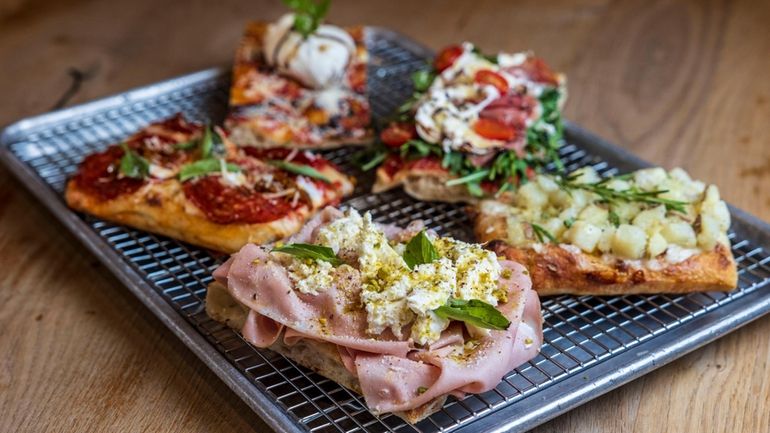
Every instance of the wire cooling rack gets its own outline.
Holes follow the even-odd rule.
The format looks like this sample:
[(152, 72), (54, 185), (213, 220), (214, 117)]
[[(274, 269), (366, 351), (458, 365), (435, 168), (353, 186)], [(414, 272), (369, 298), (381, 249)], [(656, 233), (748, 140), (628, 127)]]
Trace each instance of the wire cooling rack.
[[(204, 310), (206, 286), (223, 257), (177, 241), (105, 222), (67, 210), (62, 197), (65, 184), (85, 155), (124, 138), (142, 126), (181, 111), (192, 119), (222, 121), (226, 107), (229, 73), (211, 69), (98, 101), (19, 122), (3, 131), (0, 155), (11, 171), (167, 325), (242, 398), (276, 430), (284, 432), (460, 432), (523, 431), (641, 375), (770, 311), (770, 267), (768, 225), (734, 208), (731, 239), (739, 270), (739, 288), (731, 293), (603, 297), (558, 296), (542, 300), (546, 339), (539, 356), (507, 375), (494, 390), (460, 400), (450, 399), (440, 412), (413, 426), (392, 415), (373, 416), (357, 395), (275, 353), (250, 347), (237, 333), (207, 317)], [(325, 151), (326, 156), (360, 180), (356, 192), (344, 205), (372, 212), (376, 220), (403, 225), (416, 218), (443, 233), (470, 240), (470, 221), (461, 205), (419, 202), (398, 191), (370, 195), (371, 175), (359, 172), (351, 163), (352, 149)], [(391, 31), (371, 28), (368, 35), (372, 61), (369, 84), (372, 107), (378, 119), (386, 116), (411, 93), (409, 72), (421, 66), (430, 52)], [(607, 174), (643, 167), (645, 163), (573, 125), (567, 125), (567, 144), (560, 153), (568, 169), (589, 165)]]

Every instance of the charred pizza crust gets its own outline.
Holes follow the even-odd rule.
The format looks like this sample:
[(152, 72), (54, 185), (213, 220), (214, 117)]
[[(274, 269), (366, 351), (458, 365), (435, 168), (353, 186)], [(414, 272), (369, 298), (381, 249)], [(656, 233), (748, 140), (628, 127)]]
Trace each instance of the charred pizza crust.
[[(345, 368), (336, 346), (330, 343), (309, 339), (303, 339), (293, 345), (289, 346), (283, 343), (283, 338), (279, 337), (269, 349), (280, 354), (302, 366), (315, 372), (361, 395), (361, 389), (358, 379)], [(249, 309), (233, 299), (224, 286), (217, 282), (213, 282), (208, 287), (206, 302), (206, 311), (209, 316), (235, 330), (240, 332), (245, 322)], [(415, 423), (442, 409), (447, 396), (441, 396), (418, 408), (394, 414), (411, 423)]]
[(482, 242), (489, 242), (488, 248), (500, 255), (524, 265), (529, 271), (535, 290), (542, 296), (565, 294), (582, 295), (614, 295), (697, 292), (702, 291), (728, 291), (734, 289), (737, 283), (736, 263), (728, 247), (718, 243), (713, 250), (694, 255), (678, 263), (669, 263), (658, 259), (655, 265), (639, 266), (632, 262), (584, 253), (578, 249), (563, 245), (545, 244), (524, 248), (512, 246), (501, 240), (507, 238), (507, 225), (505, 216), (497, 215), (475, 214), (475, 228), (476, 238)]
[[(273, 113), (287, 113), (296, 109), (293, 98), (304, 91), (301, 85), (293, 80), (274, 73), (263, 63), (263, 37), (267, 30), (269, 22), (252, 22), (247, 25), (242, 39), (236, 52), (229, 103), (231, 108), (225, 123), (231, 138), (240, 145), (267, 148), (281, 147), (307, 149), (326, 149), (349, 145), (363, 145), (371, 143), (374, 135), (371, 125), (370, 111), (366, 91), (368, 53), (365, 44), (365, 29), (361, 26), (349, 27), (345, 29), (353, 38), (356, 45), (356, 51), (348, 67), (349, 94), (356, 97), (356, 107), (352, 107), (349, 118), (331, 121), (325, 110), (315, 107), (300, 114), (290, 122), (305, 124), (323, 135), (320, 140), (310, 142), (293, 133), (287, 122), (271, 118)], [(276, 88), (285, 95), (280, 108), (274, 107), (264, 93), (252, 91), (253, 87), (270, 87), (274, 90), (265, 90), (269, 94), (274, 93)], [(340, 132), (332, 134), (328, 133), (336, 127), (333, 123), (339, 123)], [(264, 114), (249, 113), (256, 107), (260, 107)]]
[[(208, 219), (205, 214), (186, 197), (181, 182), (175, 179), (157, 180), (150, 180), (134, 193), (121, 195), (111, 200), (102, 200), (88, 193), (78, 186), (72, 178), (68, 183), (65, 196), (67, 204), (73, 209), (125, 225), (177, 239), (196, 245), (227, 253), (235, 252), (248, 243), (262, 244), (274, 241), (288, 236), (298, 231), (309, 217), (328, 202), (311, 209), (308, 205), (297, 208), (281, 218), (269, 222), (248, 224), (241, 223), (219, 224)], [(331, 167), (318, 170), (333, 182), (339, 182), (340, 188), (335, 194), (340, 198), (352, 192), (353, 186), (349, 179)]]

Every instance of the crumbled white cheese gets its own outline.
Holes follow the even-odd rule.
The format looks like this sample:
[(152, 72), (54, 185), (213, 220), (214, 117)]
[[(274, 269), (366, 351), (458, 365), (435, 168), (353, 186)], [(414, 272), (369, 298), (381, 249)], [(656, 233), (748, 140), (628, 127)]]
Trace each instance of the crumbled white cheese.
[[(429, 344), (439, 338), (441, 333), (448, 325), (449, 321), (436, 316), (433, 311), (447, 302), (450, 297), (467, 300), (476, 299), (495, 305), (506, 300), (507, 293), (503, 293), (498, 284), (501, 268), (495, 254), (476, 244), (470, 244), (447, 238), (431, 239), (439, 255), (437, 260), (409, 268), (403, 258), (407, 243), (390, 243), (378, 225), (373, 222), (370, 213), (360, 215), (355, 209), (351, 209), (341, 218), (319, 229), (314, 243), (330, 247), (340, 256), (354, 261), (362, 279), (361, 301), (367, 313), (367, 333), (378, 334), (390, 330), (395, 336), (402, 338), (404, 332), (411, 323), (410, 337), (419, 344)], [(327, 273), (323, 270), (315, 271), (304, 267), (327, 267), (319, 262), (303, 262), (296, 260), (293, 281), (303, 278), (312, 279), (313, 286), (325, 287), (333, 283), (326, 280)]]
[(334, 268), (329, 262), (321, 261), (293, 259), (288, 267), (288, 273), (290, 278), (294, 284), (295, 288), (304, 294), (308, 294), (315, 295), (328, 289), (333, 283), (333, 278)]

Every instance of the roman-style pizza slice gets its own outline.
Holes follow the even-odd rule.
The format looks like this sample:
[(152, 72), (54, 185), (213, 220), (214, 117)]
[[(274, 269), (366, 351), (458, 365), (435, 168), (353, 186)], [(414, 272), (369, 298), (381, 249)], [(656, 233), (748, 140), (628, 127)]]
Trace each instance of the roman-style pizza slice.
[(394, 413), (410, 422), (417, 422), (440, 409), (448, 397), (490, 391), (512, 370), (537, 355), (543, 339), (540, 305), (524, 267), (479, 246), (436, 235), (416, 221), (404, 228), (374, 223), (369, 212), (362, 215), (352, 208), (345, 213), (330, 207), (321, 212), (282, 246), (247, 245), (216, 270), (207, 294), (206, 311), (211, 317), (240, 331), (245, 340), (256, 346), (273, 350), (360, 394), (374, 414)]
[(627, 175), (601, 178), (593, 169), (584, 168), (568, 176), (539, 175), (516, 191), (509, 203), (491, 200), (481, 201), (476, 210), (475, 232), (478, 238), (499, 254), (522, 263), (528, 268), (534, 286), (540, 295), (568, 294), (619, 295), (645, 293), (680, 293), (698, 291), (731, 290), (737, 286), (737, 272), (727, 233), (730, 223), (730, 213), (716, 186), (693, 180), (680, 168), (667, 172), (661, 168), (643, 169)]
[(372, 141), (370, 109), (366, 93), (368, 55), (365, 43), (365, 29), (361, 27), (344, 28), (317, 23), (315, 28), (301, 27), (302, 13), (286, 14), (275, 23), (255, 22), (248, 24), (236, 54), (230, 98), (230, 109), (225, 125), (238, 145), (262, 147), (284, 147), (305, 149), (338, 147), (342, 145), (368, 144)]
[(417, 199), (457, 202), (474, 202), (485, 197), (501, 196), (513, 190), (522, 182), (550, 165), (560, 166), (558, 151), (562, 143), (561, 109), (566, 99), (566, 81), (563, 75), (553, 72), (542, 60), (527, 52), (511, 54), (484, 55), (472, 43), (448, 46), (439, 53), (430, 69), (419, 71), (413, 75), (415, 97), (402, 107), (398, 119), (387, 126), (380, 134), (381, 152), (372, 159), (371, 165), (379, 164), (373, 191), (377, 192), (400, 186)]
[(247, 152), (234, 146), (222, 130), (186, 121), (180, 114), (167, 120), (150, 125), (121, 143), (86, 157), (66, 186), (66, 201), (70, 207), (101, 218), (174, 238), (219, 251), (231, 252), (250, 242), (270, 242), (294, 234), (319, 208), (340, 202), (342, 197), (352, 192), (353, 183), (330, 162), (307, 151), (276, 151), (259, 153)]

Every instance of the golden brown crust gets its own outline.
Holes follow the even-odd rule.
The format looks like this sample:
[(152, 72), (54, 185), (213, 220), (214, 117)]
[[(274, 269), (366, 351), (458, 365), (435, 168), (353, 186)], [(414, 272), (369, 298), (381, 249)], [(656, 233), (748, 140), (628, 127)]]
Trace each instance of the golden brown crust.
[[(210, 221), (201, 210), (186, 198), (181, 182), (173, 178), (161, 181), (149, 181), (134, 193), (121, 195), (111, 200), (101, 200), (85, 192), (72, 179), (68, 182), (65, 196), (67, 203), (71, 208), (91, 214), (101, 218), (184, 241), (188, 243), (223, 252), (235, 252), (248, 243), (264, 244), (286, 237), (298, 231), (304, 223), (313, 213), (324, 205), (311, 209), (307, 206), (300, 207), (284, 217), (267, 223), (247, 224), (240, 223), (220, 224)], [(321, 172), (333, 182), (339, 181), (342, 186), (335, 194), (337, 199), (352, 192), (353, 186), (349, 179), (331, 167), (324, 167)]]
[[(290, 346), (283, 343), (283, 338), (279, 337), (277, 341), (268, 348), (303, 366), (357, 393), (361, 394), (361, 388), (358, 379), (345, 368), (336, 346), (327, 342), (308, 339), (303, 339)], [(240, 333), (248, 313), (248, 308), (240, 304), (230, 296), (225, 287), (217, 282), (209, 284), (206, 300), (206, 312), (213, 319), (225, 324)], [(394, 414), (411, 423), (416, 423), (441, 409), (445, 403), (446, 395), (435, 399), (418, 408)]]
[(600, 256), (583, 253), (576, 249), (550, 244), (524, 248), (513, 247), (501, 240), (507, 237), (506, 217), (502, 215), (477, 214), (475, 218), (475, 233), (480, 242), (490, 242), (487, 246), (498, 254), (520, 263), (528, 269), (535, 289), (542, 296), (563, 294), (584, 295), (615, 295), (669, 293), (683, 293), (705, 291), (729, 291), (737, 286), (737, 268), (731, 252), (727, 246), (718, 244), (714, 250), (697, 254), (677, 263), (669, 263), (662, 260), (657, 261), (658, 266), (634, 266), (633, 262), (618, 259), (608, 260)]

